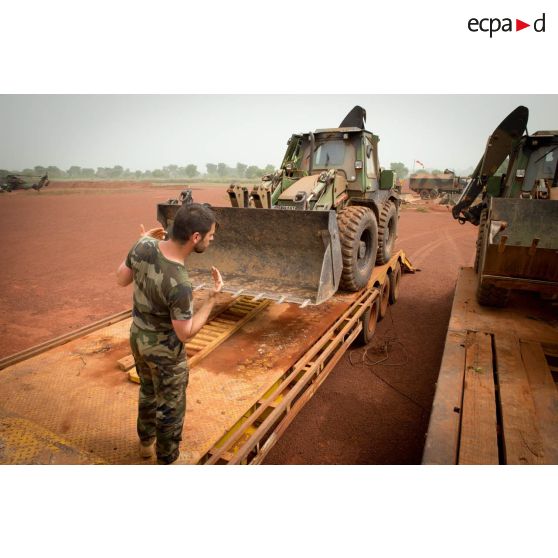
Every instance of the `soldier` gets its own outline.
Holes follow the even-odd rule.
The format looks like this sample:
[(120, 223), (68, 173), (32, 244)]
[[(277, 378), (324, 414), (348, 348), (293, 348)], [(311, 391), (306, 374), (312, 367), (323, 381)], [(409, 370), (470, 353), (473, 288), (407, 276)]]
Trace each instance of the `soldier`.
[(214, 286), (209, 292), (208, 297), (194, 316), (192, 289), (185, 266), (185, 259), (193, 252), (202, 253), (213, 240), (216, 226), (214, 214), (208, 206), (192, 203), (182, 205), (177, 212), (169, 239), (164, 241), (164, 229), (158, 228), (145, 232), (142, 227), (143, 234), (117, 270), (117, 282), (122, 287), (134, 282), (133, 317), (130, 333), (130, 343), (140, 381), (139, 405), (137, 427), (140, 443), (140, 455), (145, 458), (152, 457), (155, 446), (158, 464), (170, 464), (178, 458), (186, 405), (185, 392), (188, 381), (188, 367), (183, 343), (198, 332), (206, 322), (214, 305), (215, 297), (224, 285), (218, 269), (212, 267)]

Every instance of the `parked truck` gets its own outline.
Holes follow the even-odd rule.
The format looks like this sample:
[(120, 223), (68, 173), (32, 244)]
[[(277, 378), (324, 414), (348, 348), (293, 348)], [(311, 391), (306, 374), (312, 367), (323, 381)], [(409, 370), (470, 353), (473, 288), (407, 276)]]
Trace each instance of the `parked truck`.
[(441, 195), (447, 194), (451, 195), (461, 193), (467, 182), (467, 178), (455, 176), (455, 172), (445, 168), (444, 173), (435, 175), (424, 172), (420, 172), (412, 174), (409, 179), (409, 188), (420, 195), (422, 199), (434, 199)]

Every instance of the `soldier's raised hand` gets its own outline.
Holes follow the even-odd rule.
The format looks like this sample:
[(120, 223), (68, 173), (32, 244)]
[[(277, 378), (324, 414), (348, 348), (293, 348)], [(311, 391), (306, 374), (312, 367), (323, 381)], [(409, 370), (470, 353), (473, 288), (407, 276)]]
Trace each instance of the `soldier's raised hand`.
[(140, 232), (142, 237), (147, 236), (159, 240), (163, 240), (165, 237), (165, 231), (162, 227), (158, 227), (150, 229), (146, 231), (143, 224), (141, 224), (140, 227)]
[(221, 275), (219, 271), (216, 267), (212, 266), (211, 271), (212, 277), (214, 282), (214, 286), (210, 292), (210, 296), (214, 296), (222, 290), (224, 283)]

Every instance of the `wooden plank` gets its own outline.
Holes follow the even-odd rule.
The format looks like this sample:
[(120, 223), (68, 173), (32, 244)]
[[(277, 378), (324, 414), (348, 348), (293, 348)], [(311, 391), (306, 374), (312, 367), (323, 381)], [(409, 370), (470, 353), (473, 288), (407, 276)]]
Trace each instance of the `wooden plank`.
[(521, 356), (524, 362), (536, 412), (537, 424), (542, 440), (544, 448), (544, 463), (549, 464), (558, 464), (558, 392), (543, 350), (539, 343), (520, 341)]
[(126, 371), (130, 369), (135, 366), (135, 363), (133, 355), (126, 355), (128, 356), (124, 357), (117, 361), (117, 365), (121, 370)]
[(430, 419), (428, 431), (423, 456), (423, 464), (457, 464), (462, 401), (466, 348), (466, 332), (448, 331)]
[(541, 436), (537, 426), (536, 414), (527, 374), (521, 355), (519, 340), (515, 335), (499, 331), (495, 336), (495, 341), (497, 361), (497, 373), (499, 386), (502, 416), (502, 430), (504, 453), (504, 460), (506, 464), (537, 464), (544, 463), (543, 444)]
[(463, 404), (458, 464), (498, 464), (497, 413), (492, 358), (492, 335), (482, 332), (468, 332), (464, 384)]

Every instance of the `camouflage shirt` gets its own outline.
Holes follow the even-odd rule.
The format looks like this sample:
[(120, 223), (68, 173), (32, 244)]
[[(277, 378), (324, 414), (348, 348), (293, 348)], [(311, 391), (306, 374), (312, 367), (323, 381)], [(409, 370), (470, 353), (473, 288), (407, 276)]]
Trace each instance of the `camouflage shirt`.
[(133, 323), (139, 330), (163, 333), (169, 333), (173, 331), (172, 320), (184, 320), (191, 319), (193, 314), (193, 301), (192, 286), (184, 266), (180, 264), (167, 259), (161, 252), (159, 248), (159, 241), (150, 237), (142, 237), (131, 249), (126, 259), (126, 264), (133, 272), (134, 285), (133, 304)]

